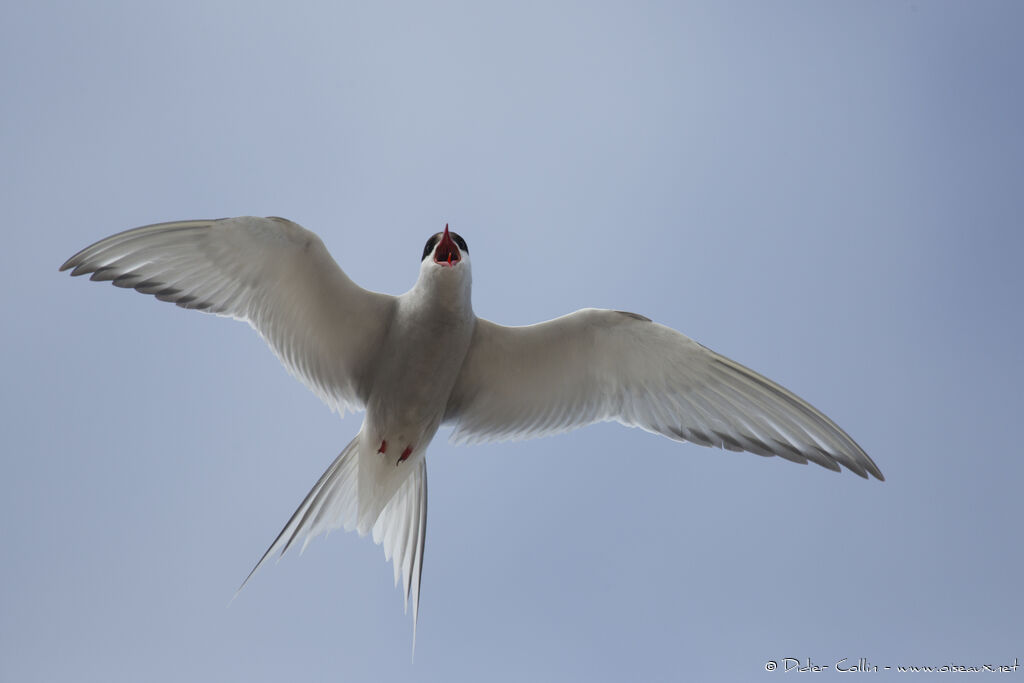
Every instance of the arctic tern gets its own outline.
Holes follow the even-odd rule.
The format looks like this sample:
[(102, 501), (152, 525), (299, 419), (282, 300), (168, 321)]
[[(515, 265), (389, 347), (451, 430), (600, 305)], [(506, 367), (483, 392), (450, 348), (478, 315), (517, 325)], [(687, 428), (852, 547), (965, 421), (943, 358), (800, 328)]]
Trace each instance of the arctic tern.
[(874, 461), (828, 417), (783, 387), (673, 330), (634, 313), (589, 308), (527, 327), (505, 327), (475, 316), (472, 308), (470, 254), (464, 239), (446, 227), (426, 241), (416, 285), (400, 297), (371, 292), (353, 283), (328, 253), (319, 236), (283, 218), (239, 217), (163, 223), (125, 231), (88, 246), (59, 267), (185, 307), (246, 321), (255, 328), (286, 367), (336, 412), (366, 410), (361, 429), (319, 479), (243, 583), (274, 553), (338, 527), (373, 535), (403, 583), (406, 608), (412, 598), (414, 633), (417, 620), (427, 509), (426, 450), (441, 424), (454, 425), (453, 443), (530, 438), (560, 433), (600, 421), (616, 421), (680, 441), (816, 464), (838, 471), (841, 465), (863, 477), (884, 478)]

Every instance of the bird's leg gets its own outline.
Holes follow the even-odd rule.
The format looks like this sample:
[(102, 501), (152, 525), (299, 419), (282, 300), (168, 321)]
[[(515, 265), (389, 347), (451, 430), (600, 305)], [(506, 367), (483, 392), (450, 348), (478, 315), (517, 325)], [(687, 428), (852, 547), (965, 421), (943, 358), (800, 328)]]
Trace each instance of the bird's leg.
[(386, 453), (386, 451), (387, 445), (386, 440), (382, 440), (381, 444), (377, 452), (377, 453), (382, 454)]
[(410, 445), (405, 448), (399, 458), (396, 462), (396, 467), (402, 462), (408, 459), (412, 452), (412, 446)]

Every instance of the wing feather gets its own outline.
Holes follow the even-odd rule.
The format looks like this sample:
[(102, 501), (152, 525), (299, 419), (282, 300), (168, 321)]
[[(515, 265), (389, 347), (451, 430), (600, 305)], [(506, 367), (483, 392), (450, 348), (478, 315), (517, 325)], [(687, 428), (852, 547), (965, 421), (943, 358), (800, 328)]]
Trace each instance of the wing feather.
[(91, 280), (110, 281), (117, 287), (131, 288), (179, 306), (243, 320), (255, 328), (289, 370), (339, 413), (363, 407), (368, 391), (366, 378), (394, 308), (394, 297), (364, 290), (353, 283), (333, 260), (318, 236), (293, 222), (278, 218), (241, 217), (228, 219), (182, 221), (145, 226), (114, 235), (83, 249), (60, 267), (74, 276), (89, 274)]
[(863, 477), (884, 478), (876, 465), (855, 441), (826, 416), (793, 393), (753, 371), (701, 345), (681, 333), (637, 315), (617, 311), (586, 309), (548, 322), (522, 327), (504, 327), (479, 318), (467, 357), (448, 404), (445, 421), (454, 424), (453, 442), (472, 442), (526, 438), (559, 433), (599, 421), (614, 420), (678, 440), (767, 456), (775, 455), (799, 463), (813, 462), (837, 471), (841, 465)]

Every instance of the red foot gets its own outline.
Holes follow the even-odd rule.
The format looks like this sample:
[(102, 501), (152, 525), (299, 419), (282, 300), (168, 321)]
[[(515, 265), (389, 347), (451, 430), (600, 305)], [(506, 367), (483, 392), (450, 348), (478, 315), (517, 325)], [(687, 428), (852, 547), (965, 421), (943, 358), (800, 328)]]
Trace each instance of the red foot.
[(387, 445), (386, 440), (382, 440), (381, 444), (377, 452), (378, 453), (386, 453), (386, 451)]
[(412, 446), (407, 446), (403, 451), (399, 458), (396, 462), (396, 466), (408, 459), (411, 454), (412, 450)]

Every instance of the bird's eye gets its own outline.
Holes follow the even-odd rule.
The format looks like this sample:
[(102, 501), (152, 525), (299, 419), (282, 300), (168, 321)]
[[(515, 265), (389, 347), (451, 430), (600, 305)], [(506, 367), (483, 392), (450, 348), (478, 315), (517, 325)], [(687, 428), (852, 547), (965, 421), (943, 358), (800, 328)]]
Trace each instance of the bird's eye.
[(441, 233), (437, 233), (429, 238), (425, 246), (421, 260), (425, 260), (430, 254), (432, 254), (435, 247), (440, 238)]
[(465, 241), (461, 236), (456, 233), (450, 233), (451, 237), (462, 251), (468, 253), (468, 247)]

